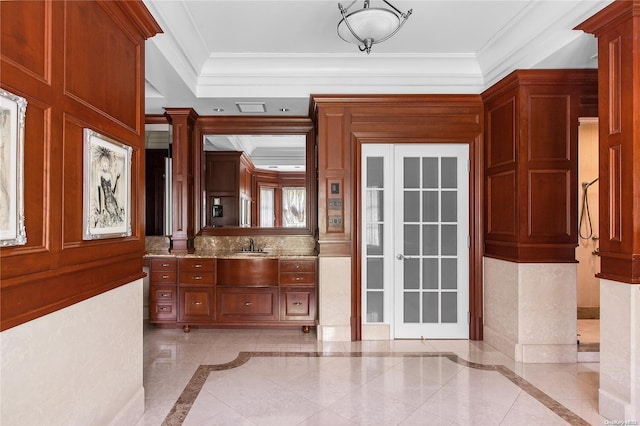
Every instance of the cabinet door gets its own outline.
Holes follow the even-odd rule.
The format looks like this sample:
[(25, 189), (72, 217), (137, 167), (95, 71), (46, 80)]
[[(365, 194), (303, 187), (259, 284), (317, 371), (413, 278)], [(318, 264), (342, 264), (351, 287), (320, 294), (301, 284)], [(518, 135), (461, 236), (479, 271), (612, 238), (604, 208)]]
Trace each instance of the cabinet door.
[(289, 288), (280, 288), (280, 295), (281, 317), (282, 320), (314, 320), (316, 308), (315, 288), (301, 288), (289, 287)]
[(180, 311), (179, 316), (179, 321), (209, 321), (213, 319), (213, 307), (214, 305), (213, 292), (212, 288), (185, 287), (187, 288), (179, 288)]
[(223, 322), (256, 322), (263, 321), (278, 320), (278, 288), (217, 288), (217, 320)]

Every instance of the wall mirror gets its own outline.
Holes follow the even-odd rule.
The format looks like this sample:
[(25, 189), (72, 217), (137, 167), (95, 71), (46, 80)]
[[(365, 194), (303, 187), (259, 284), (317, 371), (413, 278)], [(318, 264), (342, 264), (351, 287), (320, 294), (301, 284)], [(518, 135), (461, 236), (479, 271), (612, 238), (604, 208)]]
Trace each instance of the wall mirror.
[(312, 235), (316, 228), (316, 183), (315, 146), (310, 119), (292, 118), (200, 117), (196, 126), (197, 139), (200, 144), (196, 185), (198, 195), (200, 235), (308, 234)]

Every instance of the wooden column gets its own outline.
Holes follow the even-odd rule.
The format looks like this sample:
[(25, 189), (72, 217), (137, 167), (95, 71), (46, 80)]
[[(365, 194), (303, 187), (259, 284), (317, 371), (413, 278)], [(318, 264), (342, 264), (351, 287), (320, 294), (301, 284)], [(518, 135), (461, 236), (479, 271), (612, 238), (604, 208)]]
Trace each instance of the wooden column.
[(192, 108), (165, 108), (166, 113), (172, 125), (172, 183), (173, 209), (172, 232), (172, 253), (187, 253), (193, 249), (194, 227), (195, 210), (194, 205), (194, 198), (193, 154), (196, 143), (193, 139), (195, 125), (198, 115)]
[(640, 119), (640, 35), (640, 0), (628, 1), (616, 1), (577, 27), (586, 32), (594, 34), (598, 39), (599, 85), (599, 149), (600, 245), (601, 267), (600, 278), (633, 284), (640, 284)]

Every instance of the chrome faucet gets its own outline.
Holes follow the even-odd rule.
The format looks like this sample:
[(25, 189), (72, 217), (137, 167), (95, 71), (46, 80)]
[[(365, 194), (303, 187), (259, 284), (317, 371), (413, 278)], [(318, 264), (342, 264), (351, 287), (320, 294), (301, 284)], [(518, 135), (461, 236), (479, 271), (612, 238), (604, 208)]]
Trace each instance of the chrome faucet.
[(249, 252), (254, 252), (255, 247), (254, 245), (254, 241), (251, 237), (249, 240)]

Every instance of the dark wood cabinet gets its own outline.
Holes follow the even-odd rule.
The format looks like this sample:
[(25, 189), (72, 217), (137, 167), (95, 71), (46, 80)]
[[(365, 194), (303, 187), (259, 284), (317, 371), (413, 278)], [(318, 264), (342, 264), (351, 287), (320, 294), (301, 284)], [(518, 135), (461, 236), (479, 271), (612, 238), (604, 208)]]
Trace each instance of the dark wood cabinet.
[(155, 258), (150, 260), (149, 314), (150, 322), (157, 324), (175, 323), (177, 319), (177, 260), (174, 258), (167, 257), (165, 258)]
[(281, 321), (309, 321), (315, 318), (316, 295), (315, 290), (307, 287), (281, 287), (280, 292)]
[(230, 288), (222, 287), (217, 289), (218, 302), (217, 306), (218, 310), (217, 320), (221, 322), (232, 322), (251, 323), (278, 320), (278, 287), (244, 287)]
[(260, 257), (236, 258), (160, 257), (150, 259), (150, 322), (158, 326), (171, 327), (182, 327), (187, 333), (192, 326), (203, 327), (284, 327), (301, 326), (305, 332), (316, 325), (317, 307), (317, 258), (290, 258)]
[[(224, 227), (246, 225), (242, 216), (243, 211), (250, 211), (250, 205), (252, 200), (251, 185), (251, 177), (253, 169), (253, 165), (249, 159), (243, 152), (231, 151), (205, 151), (204, 175), (206, 226)], [(244, 202), (245, 209), (240, 209)]]
[(179, 283), (178, 304), (179, 308), (178, 317), (178, 323), (183, 325), (185, 331), (189, 331), (190, 325), (196, 325), (207, 324), (214, 320), (214, 295), (216, 260), (212, 258), (185, 258), (178, 258), (178, 271)]
[(213, 320), (214, 296), (213, 288), (205, 287), (180, 287), (179, 292), (180, 309), (179, 320), (181, 322), (193, 323), (208, 322)]

